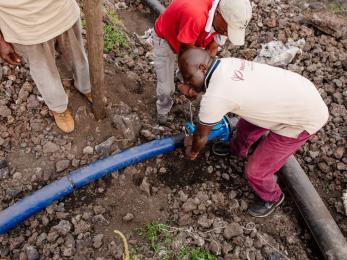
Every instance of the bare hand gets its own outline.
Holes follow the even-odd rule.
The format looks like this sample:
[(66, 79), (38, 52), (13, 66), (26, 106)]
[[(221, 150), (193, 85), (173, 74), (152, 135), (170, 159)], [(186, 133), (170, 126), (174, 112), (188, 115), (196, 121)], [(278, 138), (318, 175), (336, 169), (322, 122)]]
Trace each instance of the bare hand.
[(192, 152), (192, 148), (193, 136), (186, 136), (184, 140), (185, 150), (185, 154), (187, 159), (191, 160), (195, 160), (198, 155), (198, 153), (194, 153)]
[(21, 62), (21, 58), (16, 52), (12, 44), (8, 43), (2, 39), (0, 39), (0, 57), (10, 64), (13, 65), (19, 65)]

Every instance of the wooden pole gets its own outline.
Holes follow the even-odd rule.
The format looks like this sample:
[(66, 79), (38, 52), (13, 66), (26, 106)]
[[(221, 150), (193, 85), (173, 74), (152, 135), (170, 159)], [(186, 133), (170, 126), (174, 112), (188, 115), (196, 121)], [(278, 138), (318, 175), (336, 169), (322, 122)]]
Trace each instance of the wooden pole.
[(103, 21), (102, 6), (103, 0), (84, 0), (84, 11), (86, 16), (87, 38), (87, 46), (92, 89), (93, 107), (93, 111), (95, 116), (97, 120), (103, 119), (106, 115), (105, 110), (105, 104), (104, 99), (105, 95), (104, 76), (104, 71), (103, 48), (104, 43), (103, 38)]

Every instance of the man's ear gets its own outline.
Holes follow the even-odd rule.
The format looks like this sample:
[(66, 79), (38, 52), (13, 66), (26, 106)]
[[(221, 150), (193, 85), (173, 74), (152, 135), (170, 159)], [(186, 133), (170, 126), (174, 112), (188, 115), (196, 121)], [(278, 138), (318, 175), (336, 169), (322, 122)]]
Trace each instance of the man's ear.
[(206, 74), (207, 72), (207, 65), (205, 64), (200, 64), (199, 66), (199, 70), (203, 72), (203, 74)]

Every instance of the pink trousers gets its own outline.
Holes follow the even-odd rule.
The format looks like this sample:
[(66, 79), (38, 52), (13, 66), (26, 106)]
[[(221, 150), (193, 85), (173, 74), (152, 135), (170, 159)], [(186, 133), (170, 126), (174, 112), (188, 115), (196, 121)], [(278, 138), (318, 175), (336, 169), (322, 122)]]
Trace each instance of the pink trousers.
[[(292, 138), (279, 135), (270, 131), (268, 135), (260, 142), (248, 160), (245, 166), (245, 174), (250, 185), (258, 196), (262, 199), (266, 201), (274, 202), (278, 201), (282, 193), (281, 189), (273, 177), (273, 176), (285, 163), (290, 155), (294, 154), (309, 138), (310, 134), (304, 130), (297, 138)], [(269, 130), (252, 124), (243, 119), (240, 119), (236, 127), (236, 138), (233, 138), (230, 143), (230, 148), (232, 153), (246, 158), (250, 146), (255, 142)]]

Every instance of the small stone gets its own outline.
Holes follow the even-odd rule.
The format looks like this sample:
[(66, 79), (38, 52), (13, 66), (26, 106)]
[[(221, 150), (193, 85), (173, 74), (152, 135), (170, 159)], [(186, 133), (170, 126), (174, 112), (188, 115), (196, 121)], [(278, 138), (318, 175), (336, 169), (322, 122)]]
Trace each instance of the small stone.
[(15, 172), (13, 176), (13, 179), (17, 180), (21, 180), (23, 176), (22, 177), (22, 173), (18, 172)]
[(134, 219), (134, 215), (132, 213), (128, 213), (124, 216), (123, 217), (122, 219), (127, 222), (129, 222), (133, 220)]
[(20, 236), (10, 239), (10, 250), (13, 251), (11, 250), (16, 249), (20, 247), (25, 240), (23, 236)]
[(232, 238), (243, 234), (243, 230), (239, 223), (231, 223), (225, 228), (223, 234), (224, 238), (229, 240), (230, 239)]
[(323, 172), (325, 173), (329, 173), (330, 171), (330, 167), (326, 164), (328, 163), (323, 162), (319, 162), (318, 165), (319, 169)]
[(93, 239), (93, 247), (96, 248), (96, 249), (101, 247), (103, 242), (102, 242), (104, 235), (102, 234), (97, 234)]
[(193, 199), (188, 199), (182, 206), (183, 211), (187, 213), (192, 211), (198, 208), (197, 207), (197, 206)]
[(107, 153), (111, 148), (111, 147), (116, 140), (116, 138), (117, 137), (113, 136), (109, 138), (105, 141), (95, 146), (95, 151), (98, 153)]
[(64, 159), (65, 160), (61, 160), (56, 163), (56, 172), (61, 172), (68, 168), (70, 165), (70, 160)]
[(47, 236), (47, 241), (50, 242), (54, 242), (59, 236), (59, 234), (57, 232), (53, 231), (51, 232), (49, 232)]
[(184, 226), (188, 225), (192, 222), (191, 215), (189, 214), (180, 214), (178, 224), (180, 226)]
[(61, 235), (65, 235), (68, 234), (71, 229), (72, 226), (70, 222), (66, 220), (61, 220), (58, 225), (52, 227), (52, 230), (55, 231)]
[(212, 240), (209, 245), (209, 248), (213, 254), (217, 256), (221, 254), (221, 251), (222, 247), (219, 241), (215, 240)]
[(25, 249), (25, 250), (27, 257), (28, 260), (35, 260), (39, 259), (39, 254), (36, 248), (32, 246), (27, 246)]
[(93, 207), (93, 212), (94, 210), (95, 215), (102, 214), (106, 212), (106, 209), (102, 206), (98, 205)]
[(83, 150), (83, 154), (91, 155), (95, 152), (94, 151), (93, 147), (89, 146), (86, 146)]
[(209, 174), (213, 173), (213, 169), (214, 171), (213, 166), (209, 165), (211, 166), (208, 166), (207, 171)]
[(109, 224), (109, 223), (102, 214), (98, 214), (100, 215), (97, 215), (92, 218), (92, 222), (96, 224)]
[(148, 178), (146, 177), (144, 177), (140, 186), (140, 190), (144, 191), (149, 197), (151, 194), (151, 187), (149, 183), (148, 182)]
[(241, 210), (245, 211), (245, 209), (246, 211), (248, 207), (248, 203), (244, 200), (241, 199), (240, 202), (240, 206)]
[(229, 179), (230, 181), (230, 177), (229, 174), (225, 173), (223, 173), (222, 176), (222, 178), (228, 181)]
[(38, 108), (40, 104), (36, 96), (37, 95), (30, 95), (27, 100), (27, 108), (30, 109), (34, 109)]
[(8, 117), (12, 115), (10, 114), (12, 114), (10, 109), (6, 106), (4, 105), (0, 105), (0, 116), (4, 117)]
[(213, 222), (213, 220), (212, 219), (208, 219), (206, 215), (203, 215), (199, 217), (198, 222), (199, 225), (204, 228), (208, 228), (211, 227), (211, 226)]
[(237, 194), (236, 191), (232, 190), (229, 192), (229, 199), (232, 200), (235, 198), (236, 198)]
[(340, 147), (336, 147), (338, 148), (336, 149), (334, 154), (335, 158), (340, 159), (344, 156), (345, 151), (345, 147), (341, 146), (338, 146)]
[(54, 153), (58, 151), (59, 150), (59, 146), (58, 145), (54, 143), (49, 141), (48, 143), (47, 141), (47, 143), (43, 145), (42, 149), (43, 153)]
[(186, 202), (188, 198), (188, 194), (187, 196), (181, 189), (178, 193), (179, 197), (179, 200), (182, 202)]
[(4, 168), (0, 168), (0, 179), (7, 179), (9, 176), (9, 172), (10, 172), (8, 167), (2, 167)]

